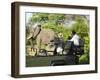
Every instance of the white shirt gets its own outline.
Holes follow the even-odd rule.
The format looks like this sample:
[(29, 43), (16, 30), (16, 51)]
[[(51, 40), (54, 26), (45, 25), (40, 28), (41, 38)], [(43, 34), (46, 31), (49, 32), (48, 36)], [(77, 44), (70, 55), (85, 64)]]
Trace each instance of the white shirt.
[(73, 45), (79, 46), (79, 41), (80, 37), (76, 34), (75, 34), (70, 41), (71, 41), (75, 44)]

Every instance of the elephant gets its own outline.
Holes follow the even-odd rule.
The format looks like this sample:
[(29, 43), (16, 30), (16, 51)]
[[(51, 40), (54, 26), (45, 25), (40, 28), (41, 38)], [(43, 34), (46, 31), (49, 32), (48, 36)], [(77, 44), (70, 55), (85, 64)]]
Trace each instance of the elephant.
[[(54, 40), (56, 36), (55, 32), (51, 29), (41, 28), (41, 26), (37, 26), (37, 27), (33, 29), (33, 30), (27, 38), (27, 40), (29, 40), (31, 44), (31, 46), (35, 48), (36, 50), (37, 48), (36, 52), (37, 51), (35, 54), (35, 55), (39, 55), (39, 51), (42, 49), (45, 49), (49, 51), (54, 51), (55, 47), (52, 41), (54, 41)], [(53, 55), (53, 53), (48, 53), (48, 55)], [(35, 42), (35, 44), (32, 43)]]
[(37, 35), (36, 40), (37, 47), (37, 51), (39, 51), (39, 49), (44, 48), (47, 50), (50, 50), (50, 45), (52, 45), (52, 42), (50, 41), (54, 40), (55, 36), (55, 34), (53, 30), (49, 29), (41, 29), (40, 33)]

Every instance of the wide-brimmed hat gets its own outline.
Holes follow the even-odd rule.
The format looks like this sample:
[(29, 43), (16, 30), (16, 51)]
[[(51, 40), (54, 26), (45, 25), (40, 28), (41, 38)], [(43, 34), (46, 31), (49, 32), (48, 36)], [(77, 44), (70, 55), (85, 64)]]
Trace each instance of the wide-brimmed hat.
[(63, 37), (63, 35), (64, 34), (60, 33), (59, 32), (58, 37)]

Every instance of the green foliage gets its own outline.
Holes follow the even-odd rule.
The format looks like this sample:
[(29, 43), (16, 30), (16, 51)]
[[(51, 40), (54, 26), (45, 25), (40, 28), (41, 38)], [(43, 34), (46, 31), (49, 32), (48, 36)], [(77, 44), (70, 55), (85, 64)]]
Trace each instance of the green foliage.
[(70, 31), (67, 29), (62, 25), (56, 25), (49, 22), (47, 23), (46, 23), (43, 25), (41, 26), (44, 28), (48, 28), (53, 30), (56, 34), (61, 33), (63, 34), (64, 38), (65, 41), (66, 39), (69, 35), (68, 35)]
[(82, 64), (89, 64), (89, 58), (88, 54), (83, 54), (79, 59), (79, 63)]
[(55, 25), (62, 23), (64, 21), (65, 15), (63, 14), (56, 14), (42, 13), (33, 13), (33, 15), (29, 22), (31, 23), (29, 24), (33, 24), (37, 22), (41, 24), (48, 23), (46, 22), (51, 22), (53, 24), (57, 24)]
[(48, 14), (46, 13), (43, 14), (39, 13), (33, 13), (33, 15), (29, 22), (31, 24), (33, 24), (37, 22), (39, 23), (43, 23), (47, 21), (48, 20), (48, 16), (47, 18)]
[(88, 36), (89, 30), (88, 23), (87, 25), (84, 19), (84, 17), (77, 16), (75, 20), (76, 20), (76, 23), (72, 25), (73, 28), (72, 29), (76, 31), (82, 38), (86, 36)]

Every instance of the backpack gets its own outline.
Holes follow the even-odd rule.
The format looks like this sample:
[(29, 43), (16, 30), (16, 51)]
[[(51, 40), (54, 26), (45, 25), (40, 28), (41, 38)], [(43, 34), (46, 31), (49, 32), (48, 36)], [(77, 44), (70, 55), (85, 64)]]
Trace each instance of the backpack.
[(79, 41), (79, 45), (80, 47), (84, 47), (84, 39), (83, 41), (80, 37)]

